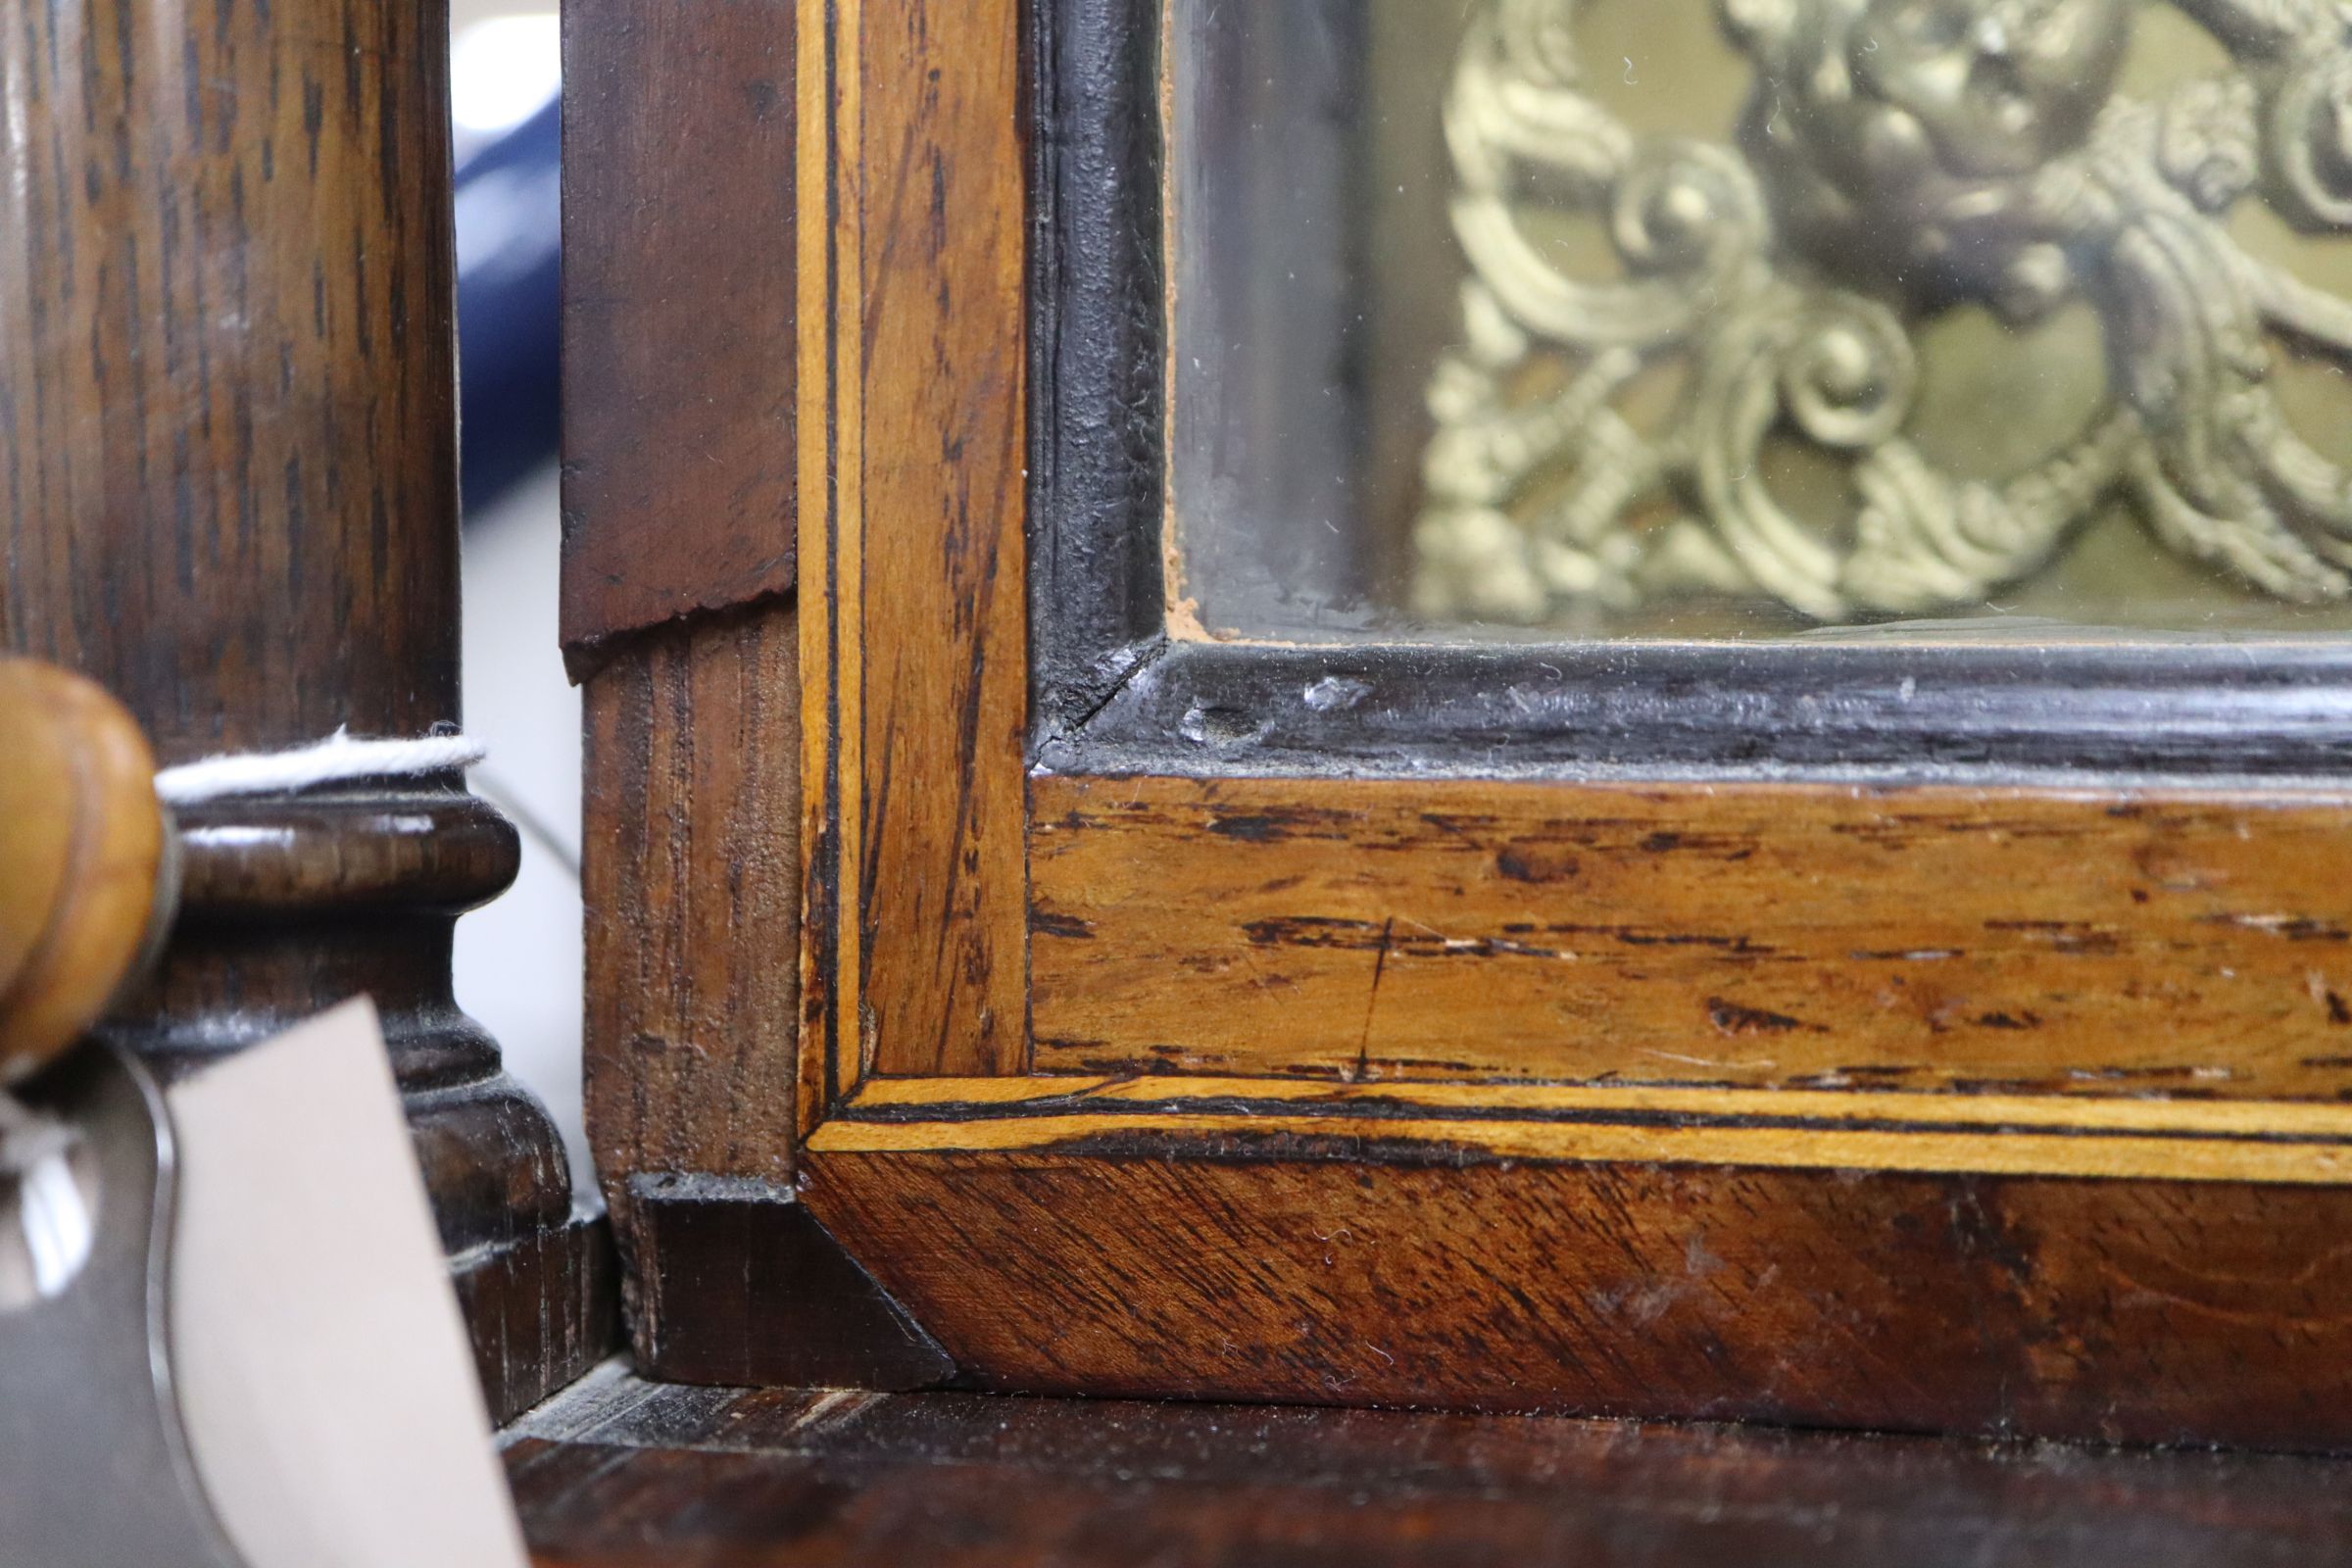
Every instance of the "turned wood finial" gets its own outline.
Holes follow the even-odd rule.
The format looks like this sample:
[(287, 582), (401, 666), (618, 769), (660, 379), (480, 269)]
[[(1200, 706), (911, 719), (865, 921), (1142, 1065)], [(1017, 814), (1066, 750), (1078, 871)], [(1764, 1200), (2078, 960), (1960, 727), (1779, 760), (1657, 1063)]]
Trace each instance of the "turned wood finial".
[(86, 678), (34, 661), (0, 661), (0, 1083), (17, 1080), (43, 1065), (89, 1029), (131, 972), (155, 933), (170, 852), (170, 831), (154, 789), (155, 762), (145, 737), (123, 705)]

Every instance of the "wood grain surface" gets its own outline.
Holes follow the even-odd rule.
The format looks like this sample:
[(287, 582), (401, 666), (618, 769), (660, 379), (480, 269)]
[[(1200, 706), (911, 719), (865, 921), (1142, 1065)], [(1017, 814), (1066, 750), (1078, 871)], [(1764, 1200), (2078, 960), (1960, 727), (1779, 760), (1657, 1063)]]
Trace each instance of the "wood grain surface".
[(1422, 1406), (2321, 1450), (2352, 1447), (2352, 1190), (1466, 1159), (1446, 1151), (1320, 1151), (1234, 1133), (1187, 1147), (1141, 1139), (1081, 1152), (808, 1154), (802, 1199), (975, 1385), (1006, 1392)]
[(840, 911), (816, 960), (835, 980), (832, 1049), (844, 1089), (864, 1065), (882, 1073), (1017, 1072), (1025, 1063), (1026, 998), (1022, 749), (1027, 710), (1024, 518), (1026, 184), (1020, 118), (1018, 7), (1010, 0), (852, 4), (838, 6), (834, 297), (833, 487), (828, 496), (828, 677), (837, 714), (808, 759), (809, 777), (840, 780), (838, 866), (822, 906)]
[(955, 1394), (901, 1396), (664, 1388), (606, 1373), (519, 1422), (505, 1452), (527, 1538), (545, 1568), (786, 1568), (892, 1564), (1310, 1568), (1976, 1568), (1988, 1563), (2105, 1568), (2180, 1563), (2305, 1568), (2352, 1553), (2352, 1507), (2336, 1462), (2295, 1458), (2082, 1450), (2040, 1446), (1330, 1409), (1017, 1399)]
[(1471, 782), (1046, 778), (1035, 781), (1032, 930), (1038, 1066), (1048, 1070), (1295, 1075), (1352, 1082), (1475, 1078), (2332, 1099), (2352, 1090), (2352, 799), (2278, 792), (2236, 796), (1784, 786), (1594, 787)]
[(457, 471), (446, 3), (362, 5), (189, 0), (162, 19), (145, 7), (10, 0), (0, 8), (10, 66), (0, 83), (0, 458), (9, 493), (0, 532), (0, 646), (88, 673), (128, 704), (166, 765), (217, 751), (308, 744), (348, 723), (358, 735), (416, 736), (458, 716)]
[(587, 684), (583, 865), (587, 962), (586, 1089), (590, 1136), (601, 1175), (625, 1234), (627, 1179), (644, 1172), (691, 1171), (786, 1183), (793, 1173), (799, 998), (800, 871), (796, 618), (788, 604), (774, 604), (655, 631), (622, 645)]
[(909, 1389), (936, 1386), (956, 1369), (785, 1187), (726, 1178), (653, 1175), (631, 1178), (626, 1197), (635, 1248), (660, 1265), (643, 1273), (632, 1310), (633, 1365), (648, 1377), (670, 1382), (740, 1386), (808, 1385), (864, 1389)]
[(564, 10), (564, 562), (561, 631), (576, 671), (592, 669), (606, 639), (700, 611), (729, 608), (792, 588), (796, 577), (796, 296), (798, 5), (792, 0), (694, 0), (649, 7), (626, 0), (582, 0)]
[(577, 1382), (622, 1344), (619, 1268), (610, 1228), (603, 1216), (585, 1217), (534, 1232), (513, 1246), (477, 1249), (453, 1261), (452, 1282), (474, 1339), (476, 1364), (493, 1421), (504, 1422), (534, 1407), (554, 1393)]

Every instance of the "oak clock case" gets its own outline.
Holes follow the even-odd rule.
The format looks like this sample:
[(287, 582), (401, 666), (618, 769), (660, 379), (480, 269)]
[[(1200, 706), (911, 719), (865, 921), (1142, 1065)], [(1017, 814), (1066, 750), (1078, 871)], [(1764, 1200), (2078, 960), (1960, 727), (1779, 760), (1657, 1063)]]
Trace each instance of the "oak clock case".
[[(2320, 1449), (2343, 1447), (2346, 1004), (2343, 548), (2324, 394), (2339, 304), (2325, 266), (2342, 37), (2318, 10), (2092, 3), (1206, 6), (1055, 0), (927, 13), (851, 5), (792, 39), (793, 141), (729, 143), (791, 173), (791, 264), (746, 280), (778, 315), (857, 328), (765, 339), (786, 418), (739, 430), (790, 489), (798, 556), (737, 594), (723, 507), (700, 521), (710, 591), (678, 620), (599, 610), (582, 573), (573, 648), (589, 676), (592, 896), (591, 1124), (631, 1264), (639, 1356), (658, 1377), (1533, 1410)], [(587, 548), (613, 506), (594, 473), (575, 479)]]

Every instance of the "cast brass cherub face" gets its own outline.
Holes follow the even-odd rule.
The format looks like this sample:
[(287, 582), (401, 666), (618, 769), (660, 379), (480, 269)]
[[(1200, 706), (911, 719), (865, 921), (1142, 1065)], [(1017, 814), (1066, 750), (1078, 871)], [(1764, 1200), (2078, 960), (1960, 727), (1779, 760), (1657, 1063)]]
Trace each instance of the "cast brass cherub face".
[(2111, 97), (2130, 37), (2132, 0), (1725, 0), (1726, 26), (1756, 63), (1759, 76), (1742, 134), (1790, 239), (1832, 270), (1904, 283), (1915, 298), (1939, 282), (1985, 295), (2013, 313), (2028, 314), (2048, 303), (2062, 282), (2046, 255), (2018, 270), (2016, 252), (2033, 240), (2021, 219), (2033, 180), (2061, 157), (2082, 150)]
[[(1469, 263), (1464, 342), (1434, 378), (1418, 607), (1429, 614), (1539, 619), (1574, 605), (1623, 606), (1692, 591), (1768, 595), (1818, 620), (1964, 609), (2039, 568), (2085, 519), (2119, 495), (2132, 503), (2158, 542), (2256, 590), (2299, 602), (2352, 598), (2352, 478), (2302, 441), (2281, 416), (2270, 381), (2278, 337), (2352, 367), (2352, 306), (2244, 253), (2224, 220), (2250, 195), (2308, 232), (2352, 232), (2352, 22), (2334, 0), (2169, 0), (2203, 25), (2235, 62), (2141, 103), (2118, 90), (2143, 0), (1717, 0), (1727, 34), (1755, 68), (1737, 145), (1634, 134), (1580, 86), (1576, 27), (1588, 0), (1487, 0), (1465, 42), (1446, 120), (1458, 181), (1453, 223)], [(1992, 480), (1948, 473), (1909, 439), (1919, 324), (1956, 303), (1980, 303), (2019, 325), (2071, 299), (2096, 312), (2105, 341), (2110, 403), (2051, 459)], [(1859, 503), (1848, 521), (1828, 530), (1793, 517), (1761, 476), (1764, 443), (1790, 436), (1841, 457)], [(1533, 220), (1544, 204), (1604, 222), (1622, 265), (1616, 276), (1578, 274)], [(1613, 408), (1621, 387), (1667, 356), (1690, 367), (1682, 404), (1663, 428), (1636, 428)], [(1565, 382), (1522, 373), (1545, 355), (1569, 368)]]
[[(2131, 12), (2128, 0), (1873, 0), (1866, 5), (1837, 0), (1819, 7), (1823, 43), (1842, 55), (1853, 85), (1847, 100), (1866, 109), (1857, 142), (1896, 177), (1933, 160), (1954, 177), (1995, 179), (2028, 176), (2059, 154), (2080, 147), (2111, 95), (2129, 38)], [(1809, 85), (1829, 89), (1826, 74)]]

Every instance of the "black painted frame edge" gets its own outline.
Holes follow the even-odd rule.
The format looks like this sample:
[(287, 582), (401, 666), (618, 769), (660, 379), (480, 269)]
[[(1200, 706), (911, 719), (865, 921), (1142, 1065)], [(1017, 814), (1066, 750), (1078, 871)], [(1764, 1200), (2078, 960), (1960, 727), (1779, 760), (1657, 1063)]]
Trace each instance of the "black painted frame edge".
[(1498, 650), (1380, 646), (1304, 649), (1175, 643), (1137, 669), (1078, 732), (1041, 734), (1032, 760), (1048, 772), (1117, 774), (1605, 778), (1846, 779), (1899, 782), (2033, 782), (2107, 787), (2136, 779), (2260, 779), (2341, 785), (2352, 751), (2352, 649), (2277, 649), (2253, 665), (2234, 650), (2082, 646), (2061, 651), (1783, 645), (1579, 646)]
[(1050, 772), (1212, 776), (1826, 777), (2111, 784), (2132, 779), (2341, 781), (2352, 759), (2352, 647), (2314, 640), (1876, 644), (1849, 635), (1770, 643), (1343, 644), (1309, 648), (1170, 640), (1165, 623), (1162, 537), (1166, 490), (1166, 331), (1160, 78), (1162, 0), (1030, 0), (1032, 144), (1030, 564), (1032, 765)]
[(1158, 0), (1031, 0), (1028, 10), (1032, 126), (1031, 153), (1029, 536), (1033, 726), (1038, 734), (1075, 732), (1166, 645), (1159, 531), (1164, 493), (1165, 318), (1161, 237)]

